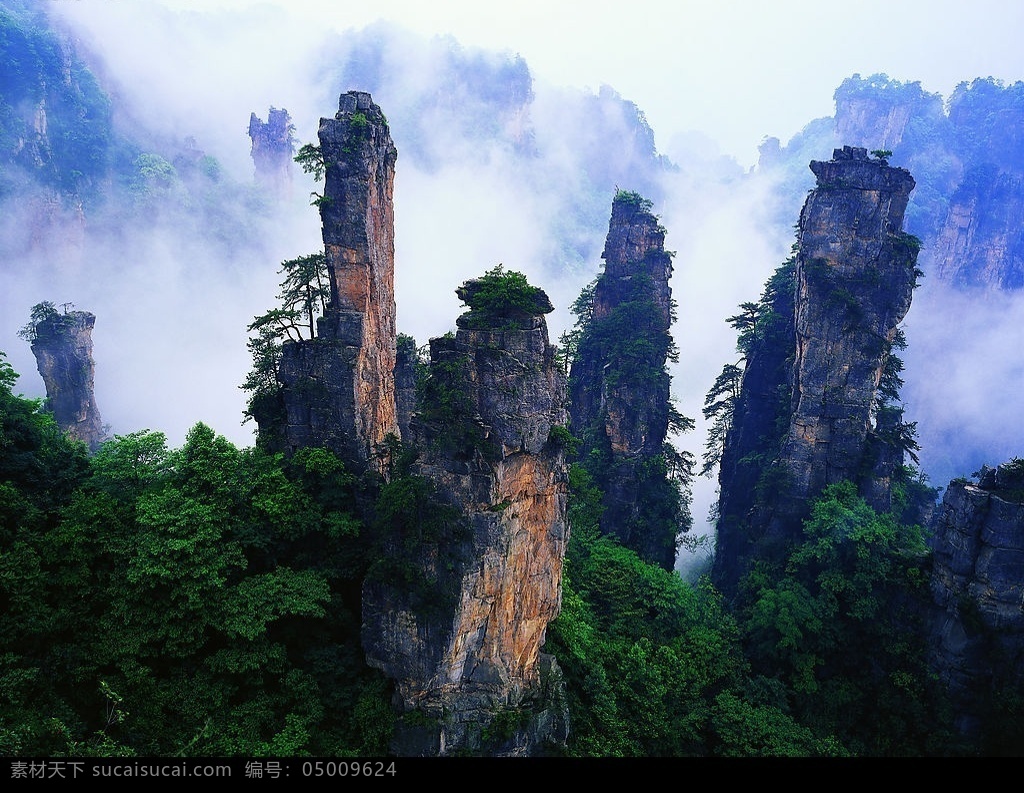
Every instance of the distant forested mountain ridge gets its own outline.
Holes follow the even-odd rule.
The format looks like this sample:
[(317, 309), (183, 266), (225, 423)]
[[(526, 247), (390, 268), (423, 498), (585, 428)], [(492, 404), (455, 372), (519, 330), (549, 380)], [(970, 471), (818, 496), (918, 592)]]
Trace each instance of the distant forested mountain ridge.
[(251, 244), (268, 210), (259, 192), (231, 182), (216, 159), (206, 154), (193, 138), (174, 140), (156, 130), (146, 131), (114, 122), (119, 109), (89, 62), (94, 57), (68, 34), (53, 27), (44, 4), (18, 0), (6, 0), (0, 7), (0, 61), (4, 66), (0, 106), (0, 199), (5, 209), (0, 226), (0, 244), (7, 267), (12, 258), (45, 254), (83, 263), (97, 257), (95, 246), (110, 234), (124, 234), (137, 225), (164, 227), (201, 239), (225, 255), (229, 245)]

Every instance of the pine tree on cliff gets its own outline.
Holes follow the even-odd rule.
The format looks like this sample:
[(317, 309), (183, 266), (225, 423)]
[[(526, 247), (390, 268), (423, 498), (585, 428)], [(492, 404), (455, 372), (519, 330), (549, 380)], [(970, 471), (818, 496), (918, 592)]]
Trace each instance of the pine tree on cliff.
[(666, 440), (670, 431), (692, 430), (693, 423), (675, 410), (670, 400), (670, 378), (666, 362), (678, 360), (670, 330), (675, 311), (669, 284), (672, 253), (664, 250), (665, 229), (651, 212), (651, 202), (633, 192), (617, 191), (614, 201), (604, 253), (606, 269), (573, 305), (577, 325), (564, 339), (571, 362), (569, 387), (572, 431), (581, 441), (579, 462), (589, 471), (603, 491), (602, 532), (613, 535), (644, 558), (670, 570), (674, 566), (678, 538), (690, 525), (688, 484), (691, 478), (692, 458), (678, 451)]
[(253, 392), (248, 414), (257, 421), (261, 446), (290, 454), (301, 448), (326, 446), (356, 470), (379, 465), (377, 454), (389, 436), (398, 434), (394, 382), (397, 336), (395, 327), (393, 186), (397, 153), (384, 115), (367, 92), (351, 91), (341, 95), (335, 117), (320, 119), (319, 146), (305, 144), (295, 157), (304, 170), (324, 180), (324, 192), (313, 201), (321, 215), (324, 252), (285, 262), (286, 281), (282, 283), (282, 306), (256, 319), (249, 329), (260, 334), (250, 344), (256, 368), (243, 387)]

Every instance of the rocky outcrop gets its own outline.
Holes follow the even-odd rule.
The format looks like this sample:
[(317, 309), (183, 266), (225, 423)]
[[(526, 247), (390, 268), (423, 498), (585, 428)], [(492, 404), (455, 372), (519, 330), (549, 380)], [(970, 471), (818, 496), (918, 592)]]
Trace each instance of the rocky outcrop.
[(589, 320), (580, 337), (570, 376), (570, 396), (573, 433), (582, 440), (581, 459), (596, 453), (602, 456), (604, 504), (601, 527), (648, 560), (671, 570), (675, 560), (678, 525), (652, 527), (641, 513), (644, 506), (641, 491), (652, 461), (664, 454), (670, 416), (670, 378), (665, 365), (673, 347), (669, 329), (674, 317), (669, 279), (672, 273), (671, 253), (664, 251), (665, 230), (651, 211), (650, 203), (635, 193), (619, 192), (614, 199), (604, 252), (605, 268), (594, 287)]
[(1024, 684), (1024, 490), (1024, 466), (1017, 460), (994, 469), (983, 467), (977, 484), (961, 479), (950, 482), (932, 525), (934, 558), (932, 593), (940, 612), (934, 628), (933, 664), (951, 694), (958, 728), (967, 735), (976, 735), (985, 720), (985, 713), (1001, 695)]
[(839, 140), (873, 149), (888, 149), (914, 173), (918, 186), (908, 208), (908, 228), (924, 240), (921, 269), (959, 288), (980, 288), (994, 291), (1024, 288), (1024, 158), (1024, 136), (1020, 132), (1024, 114), (1021, 108), (1022, 84), (1005, 85), (991, 78), (961, 83), (945, 101), (941, 95), (924, 92), (919, 82), (900, 82), (879, 74), (864, 78), (856, 75), (844, 81), (835, 93), (834, 131)]
[(95, 367), (92, 355), (93, 345), (91, 336), (96, 317), (91, 312), (75, 311), (62, 314), (55, 311), (33, 325), (31, 348), (37, 362), (37, 368), (45, 383), (47, 398), (46, 405), (60, 428), (70, 436), (83, 442), (94, 452), (105, 438), (102, 421), (94, 396), (94, 377)]
[(433, 483), (440, 500), (462, 515), (410, 548), (395, 534), (387, 544), (388, 561), (380, 575), (370, 574), (364, 587), (363, 641), (369, 663), (393, 678), (402, 715), (394, 747), (401, 754), (449, 754), (472, 751), (503, 755), (534, 754), (548, 742), (564, 742), (568, 723), (556, 663), (541, 653), (547, 625), (560, 610), (562, 566), (568, 530), (565, 517), (567, 472), (559, 429), (566, 425), (565, 383), (542, 315), (513, 318), (477, 316), (452, 337), (431, 340), (430, 375), (418, 413), (411, 418), (411, 438), (422, 454), (414, 470)]
[[(914, 181), (907, 170), (891, 167), (859, 148), (836, 149), (831, 161), (810, 163), (818, 182), (801, 211), (793, 278), (792, 319), (782, 318), (783, 330), (771, 338), (774, 351), (754, 348), (741, 390), (741, 399), (723, 454), (715, 575), (720, 586), (731, 590), (749, 559), (768, 548), (782, 547), (798, 536), (811, 501), (827, 484), (851, 479), (877, 509), (889, 508), (888, 478), (903, 450), (891, 448), (900, 434), (890, 425), (903, 419), (880, 404), (878, 390), (898, 327), (909, 308), (915, 283), (916, 241), (901, 232), (903, 217)], [(753, 365), (754, 358), (772, 361), (767, 369)]]
[(255, 167), (255, 178), (257, 183), (267, 189), (271, 194), (280, 199), (287, 199), (291, 196), (293, 157), (295, 149), (294, 128), (287, 110), (269, 107), (267, 122), (262, 121), (255, 113), (251, 113), (248, 131), (252, 143), (251, 154)]
[(810, 163), (819, 185), (809, 197), (801, 214), (796, 268), (795, 357), (793, 368), (793, 417), (781, 455), (794, 482), (785, 495), (792, 500), (791, 514), (804, 515), (806, 500), (816, 495), (828, 483), (862, 478), (867, 440), (873, 426), (873, 409), (888, 350), (898, 326), (909, 310), (915, 281), (916, 248), (901, 234), (903, 216), (914, 182), (908, 171), (868, 159), (864, 149), (837, 150), (832, 161)]
[(396, 355), (393, 184), (397, 154), (383, 114), (367, 93), (354, 91), (341, 95), (339, 111), (333, 119), (321, 119), (319, 138), (325, 170), (325, 191), (319, 203), (330, 283), (330, 303), (317, 324), (319, 333), (316, 339), (284, 344), (279, 372), (285, 416), (282, 434), (285, 451), (323, 444), (357, 467), (373, 464), (375, 452), (389, 435), (398, 435), (394, 380)]

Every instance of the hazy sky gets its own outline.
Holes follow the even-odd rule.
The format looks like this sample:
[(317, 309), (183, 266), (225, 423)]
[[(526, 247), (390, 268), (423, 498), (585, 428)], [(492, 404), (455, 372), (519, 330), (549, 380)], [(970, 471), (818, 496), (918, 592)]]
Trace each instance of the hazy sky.
[[(1011, 0), (864, 0), (857, 2), (822, 0), (525, 0), (506, 3), (453, 0), (384, 0), (364, 1), (295, 0), (278, 4), (302, 24), (296, 29), (282, 29), (282, 35), (295, 36), (331, 28), (361, 27), (383, 17), (426, 35), (452, 35), (463, 44), (521, 53), (537, 78), (565, 86), (598, 88), (607, 83), (644, 110), (664, 150), (674, 134), (694, 130), (705, 132), (745, 165), (752, 164), (763, 135), (788, 139), (811, 119), (832, 114), (832, 92), (846, 76), (882, 72), (902, 81), (921, 81), (924, 89), (946, 95), (962, 80), (990, 76), (1011, 82), (1024, 78), (1024, 3)], [(210, 10), (218, 0), (163, 0), (169, 8)], [(62, 4), (82, 14), (95, 5), (127, 6), (110, 0), (79, 0)], [(256, 10), (271, 4), (240, 0), (219, 0), (222, 8)]]

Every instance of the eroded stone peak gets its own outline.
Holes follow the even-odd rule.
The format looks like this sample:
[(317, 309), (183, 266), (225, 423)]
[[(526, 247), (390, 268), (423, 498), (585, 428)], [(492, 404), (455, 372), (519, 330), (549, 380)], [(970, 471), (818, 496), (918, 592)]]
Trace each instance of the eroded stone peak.
[(613, 200), (609, 228), (602, 256), (606, 263), (605, 273), (612, 277), (632, 276), (638, 274), (637, 263), (652, 258), (670, 270), (670, 256), (664, 250), (665, 230), (657, 216), (652, 213), (652, 203), (635, 192), (619, 190)]
[(362, 91), (353, 90), (341, 94), (339, 100), (339, 110), (336, 117), (339, 121), (358, 112), (375, 115), (383, 119), (383, 114), (379, 106), (374, 102), (370, 93)]
[(907, 169), (890, 166), (883, 156), (869, 156), (866, 148), (849, 146), (834, 149), (832, 159), (828, 161), (811, 161), (809, 167), (816, 177), (819, 188), (843, 188), (888, 191), (910, 192), (917, 184)]

